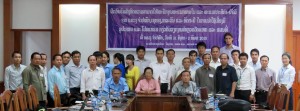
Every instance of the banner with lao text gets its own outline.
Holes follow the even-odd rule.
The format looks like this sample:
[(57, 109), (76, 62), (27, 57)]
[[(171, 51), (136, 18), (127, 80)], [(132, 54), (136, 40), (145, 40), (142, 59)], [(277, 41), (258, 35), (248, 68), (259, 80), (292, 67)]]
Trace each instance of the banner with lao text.
[(142, 45), (151, 50), (160, 47), (168, 49), (171, 48), (179, 50), (188, 50), (195, 49), (198, 42), (203, 40), (207, 45), (208, 49), (215, 45), (222, 47), (225, 45), (223, 38), (224, 33), (229, 32), (233, 35), (234, 41), (234, 45), (239, 46), (239, 42), (241, 33), (241, 4), (215, 4), (211, 5), (207, 4), (169, 4), (141, 3), (137, 4), (119, 3), (107, 3), (107, 36), (106, 40), (107, 50), (114, 50), (135, 49), (137, 46)]

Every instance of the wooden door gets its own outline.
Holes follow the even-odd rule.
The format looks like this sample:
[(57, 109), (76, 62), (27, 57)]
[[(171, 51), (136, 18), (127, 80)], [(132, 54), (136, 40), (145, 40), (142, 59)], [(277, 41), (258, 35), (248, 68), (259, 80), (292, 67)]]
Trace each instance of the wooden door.
[(300, 92), (300, 30), (297, 31), (293, 31), (293, 43), (294, 41), (293, 46), (294, 44), (293, 49), (295, 55), (294, 56), (293, 55), (294, 59), (293, 63), (292, 63), (296, 70), (295, 80), (293, 85), (293, 89), (294, 103), (294, 109), (295, 109), (298, 102), (299, 102), (298, 99)]

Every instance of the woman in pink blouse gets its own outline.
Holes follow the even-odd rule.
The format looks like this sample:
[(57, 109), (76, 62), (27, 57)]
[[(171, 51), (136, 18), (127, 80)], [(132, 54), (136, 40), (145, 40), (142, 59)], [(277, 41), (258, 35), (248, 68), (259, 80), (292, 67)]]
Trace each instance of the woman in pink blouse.
[(149, 67), (146, 67), (144, 70), (144, 74), (143, 74), (145, 78), (139, 81), (135, 90), (137, 92), (135, 93), (146, 94), (157, 94), (161, 92), (159, 83), (158, 82), (158, 81), (153, 79), (153, 69)]

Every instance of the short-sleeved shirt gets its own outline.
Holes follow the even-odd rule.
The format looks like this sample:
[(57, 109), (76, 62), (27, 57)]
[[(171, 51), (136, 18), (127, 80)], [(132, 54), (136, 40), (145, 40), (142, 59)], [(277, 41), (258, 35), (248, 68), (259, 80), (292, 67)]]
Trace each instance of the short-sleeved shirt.
[(177, 94), (181, 95), (188, 94), (193, 94), (196, 90), (197, 87), (196, 86), (195, 82), (191, 81), (189, 81), (189, 85), (188, 86), (184, 86), (182, 81), (178, 81), (180, 82), (175, 83), (174, 87), (172, 89), (172, 94)]
[(264, 68), (261, 68), (255, 71), (256, 77), (256, 88), (257, 90), (261, 90), (268, 91), (270, 86), (271, 86), (271, 84), (276, 82), (276, 75), (275, 71), (267, 67), (268, 68), (262, 69)]
[(235, 82), (237, 82), (238, 78), (237, 77), (236, 71), (234, 67), (230, 66), (227, 63), (227, 66), (223, 69), (222, 70), (222, 66), (217, 67), (216, 72), (216, 93), (221, 93), (225, 94), (229, 96), (231, 92), (232, 87), (232, 83)]
[(195, 80), (197, 87), (207, 87), (208, 89), (208, 93), (212, 93), (215, 92), (214, 86), (215, 82), (215, 74), (216, 70), (213, 67), (205, 68), (205, 66), (204, 66), (200, 67), (200, 68), (196, 70)]

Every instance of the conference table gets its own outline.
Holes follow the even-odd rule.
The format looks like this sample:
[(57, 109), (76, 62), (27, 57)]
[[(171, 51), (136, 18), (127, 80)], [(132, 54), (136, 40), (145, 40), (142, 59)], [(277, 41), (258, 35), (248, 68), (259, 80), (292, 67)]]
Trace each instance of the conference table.
[[(149, 95), (145, 95), (137, 94), (136, 96), (131, 98), (126, 98), (129, 100), (125, 103), (122, 103), (121, 107), (112, 107), (112, 111), (201, 111), (203, 108), (204, 104), (202, 103), (196, 103), (192, 102), (192, 98), (189, 96), (175, 96), (167, 94), (161, 94)], [(91, 107), (86, 107), (85, 110), (91, 110)], [(102, 106), (102, 109), (105, 109), (105, 106)]]

